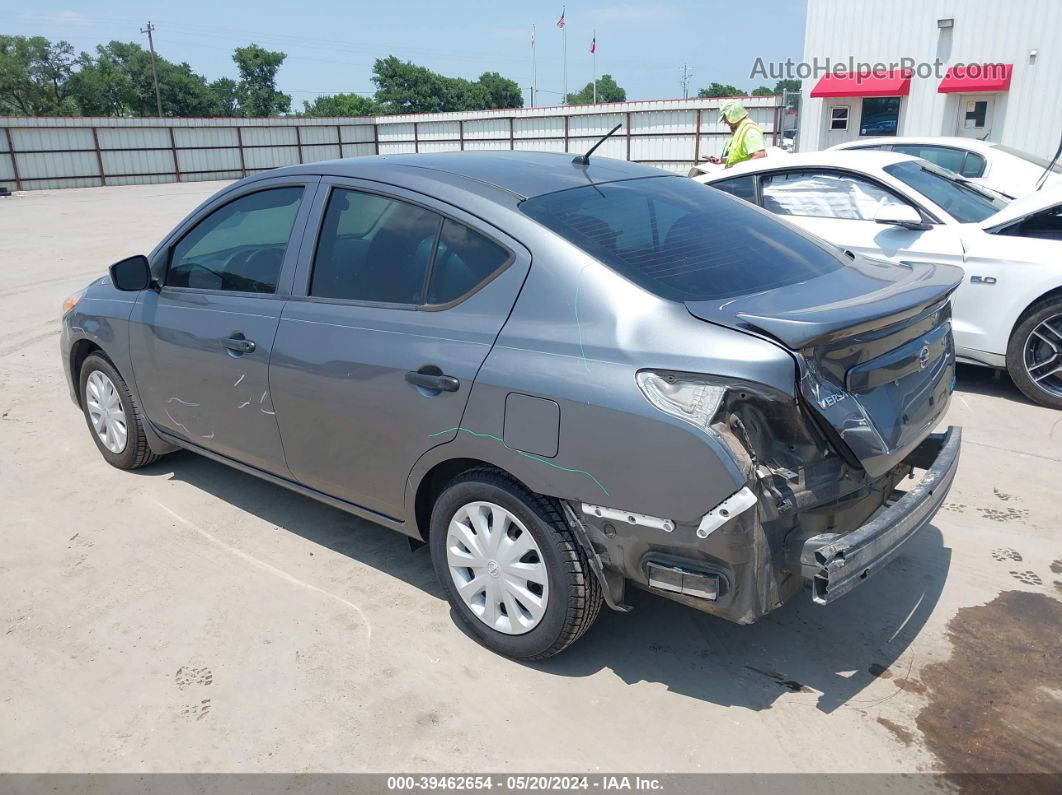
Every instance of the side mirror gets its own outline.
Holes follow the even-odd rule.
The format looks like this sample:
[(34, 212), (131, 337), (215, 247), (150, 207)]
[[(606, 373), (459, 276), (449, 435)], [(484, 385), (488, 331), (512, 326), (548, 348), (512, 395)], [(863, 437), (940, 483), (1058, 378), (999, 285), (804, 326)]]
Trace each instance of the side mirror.
[(119, 261), (110, 266), (109, 271), (112, 283), (116, 289), (123, 291), (142, 291), (152, 285), (152, 278), (148, 259), (143, 255), (136, 255)]
[(919, 212), (913, 207), (907, 204), (894, 203), (881, 205), (874, 216), (874, 221), (879, 224), (895, 225), (914, 230), (927, 230), (930, 226), (924, 222)]

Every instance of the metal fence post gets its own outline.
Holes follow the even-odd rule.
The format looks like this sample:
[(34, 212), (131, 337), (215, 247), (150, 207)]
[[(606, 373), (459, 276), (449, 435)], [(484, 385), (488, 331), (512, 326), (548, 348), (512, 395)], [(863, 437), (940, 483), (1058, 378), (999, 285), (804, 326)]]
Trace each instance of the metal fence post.
[(700, 160), (701, 131), (702, 117), (702, 109), (698, 108), (696, 112), (695, 138), (694, 155), (694, 160), (693, 165), (696, 165)]
[(295, 126), (298, 156), (299, 163), (301, 164), (304, 162), (303, 155), (301, 135), (301, 128), (297, 123)]
[(99, 141), (97, 129), (94, 125), (91, 129), (96, 157), (98, 166), (99, 177), (101, 186), (106, 186), (106, 178)]
[(176, 181), (181, 183), (181, 172), (179, 162), (174, 130), (172, 126), (169, 126), (169, 133), (171, 144), (171, 149), (173, 158)]
[(238, 148), (241, 172), (243, 177), (247, 177), (247, 172), (245, 160), (242, 132), (240, 125), (236, 125), (237, 138), (238, 142)]
[(5, 127), (4, 130), (8, 146), (8, 151), (11, 159), (16, 188), (17, 192), (23, 189), (13, 143), (9, 128)]

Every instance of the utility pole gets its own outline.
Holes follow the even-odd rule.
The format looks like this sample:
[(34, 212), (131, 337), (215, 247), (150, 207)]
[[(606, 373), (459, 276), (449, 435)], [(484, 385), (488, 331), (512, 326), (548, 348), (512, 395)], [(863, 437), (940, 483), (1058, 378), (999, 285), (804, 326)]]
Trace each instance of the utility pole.
[(688, 99), (689, 94), (688, 91), (689, 83), (693, 75), (693, 69), (689, 67), (684, 62), (682, 69), (682, 75), (681, 80), (684, 99)]
[(153, 32), (156, 28), (149, 20), (145, 28), (140, 29), (140, 32), (148, 35), (151, 58), (151, 67), (157, 106), (157, 113), (158, 117), (162, 118), (162, 110), (160, 93), (155, 62), (156, 58), (153, 42)]

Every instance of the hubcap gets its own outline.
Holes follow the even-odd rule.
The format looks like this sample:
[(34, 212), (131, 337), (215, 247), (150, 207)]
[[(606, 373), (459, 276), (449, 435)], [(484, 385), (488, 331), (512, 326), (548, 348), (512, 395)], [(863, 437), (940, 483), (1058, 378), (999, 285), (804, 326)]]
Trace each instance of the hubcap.
[(484, 624), (502, 633), (514, 635), (523, 634), (533, 629), (544, 616), (549, 596), (546, 566), (540, 550), (532, 535), (512, 513), (497, 504), (479, 501), (466, 504), (457, 510), (449, 524), (446, 542), (448, 569), (461, 599)]
[(125, 449), (127, 438), (127, 419), (118, 390), (108, 376), (99, 370), (95, 370), (89, 375), (86, 385), (86, 401), (90, 420), (95, 431), (102, 444), (113, 453), (120, 453)]
[(1032, 330), (1025, 344), (1024, 358), (1025, 368), (1029, 376), (1040, 388), (1057, 397), (1062, 397), (1062, 312), (1044, 320)]

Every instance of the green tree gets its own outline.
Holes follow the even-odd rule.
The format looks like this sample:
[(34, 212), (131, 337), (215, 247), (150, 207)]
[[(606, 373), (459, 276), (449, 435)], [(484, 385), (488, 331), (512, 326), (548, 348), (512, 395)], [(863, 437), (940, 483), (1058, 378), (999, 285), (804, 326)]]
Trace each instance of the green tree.
[(765, 86), (759, 86), (751, 91), (751, 96), (773, 96), (775, 93), (775, 91), (769, 87)]
[[(597, 80), (596, 97), (596, 102), (621, 102), (626, 101), (626, 91), (618, 85), (610, 74), (604, 74)], [(577, 105), (594, 103), (594, 83), (590, 82), (577, 92), (568, 94), (566, 98), (567, 103)]]
[(78, 62), (73, 47), (65, 41), (53, 43), (43, 37), (0, 36), (0, 113), (23, 115), (50, 115), (75, 113), (77, 108), (70, 98), (70, 79)]
[[(150, 53), (136, 43), (112, 41), (108, 44), (98, 46), (95, 59), (83, 52), (80, 60), (81, 68), (71, 80), (71, 92), (81, 112), (86, 115), (153, 116), (157, 113)], [(188, 63), (175, 64), (157, 55), (156, 65), (163, 115), (169, 117), (208, 116), (217, 114), (215, 99), (204, 77), (194, 73)]]
[(796, 79), (785, 79), (777, 81), (773, 91), (774, 94), (781, 95), (783, 91), (798, 92), (801, 86), (801, 81)]
[(276, 75), (286, 56), (285, 52), (269, 51), (253, 43), (248, 46), (236, 49), (233, 55), (240, 77), (237, 92), (240, 111), (244, 117), (262, 117), (275, 115), (290, 111), (291, 103), (291, 96), (276, 90)]
[(489, 96), (489, 108), (518, 108), (523, 106), (523, 98), (521, 89), (515, 81), (501, 76), (498, 72), (485, 72), (479, 78), (477, 82), (486, 89)]
[(233, 117), (239, 115), (238, 85), (236, 81), (230, 78), (222, 77), (208, 84), (208, 89), (212, 103), (212, 110), (209, 115), (217, 117)]
[(699, 89), (697, 96), (700, 98), (713, 98), (733, 96), (739, 96), (743, 94), (737, 87), (727, 84), (721, 84), (717, 82), (712, 82), (708, 87)]
[(347, 117), (375, 115), (379, 113), (379, 108), (376, 102), (372, 98), (350, 93), (341, 93), (332, 95), (320, 96), (311, 102), (305, 100), (303, 115), (319, 117)]

